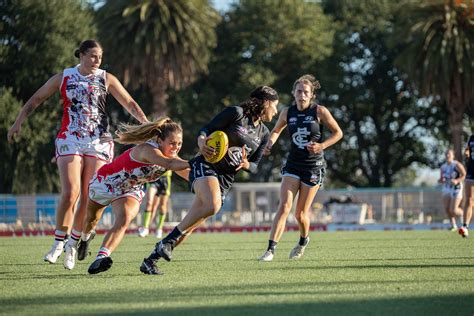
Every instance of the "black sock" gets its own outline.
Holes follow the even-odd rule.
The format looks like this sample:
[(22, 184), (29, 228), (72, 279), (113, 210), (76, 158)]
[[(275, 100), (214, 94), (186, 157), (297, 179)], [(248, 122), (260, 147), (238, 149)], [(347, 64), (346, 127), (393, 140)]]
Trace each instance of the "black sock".
[(307, 244), (308, 238), (309, 237), (301, 237), (300, 235), (299, 245), (304, 246)]
[(275, 253), (276, 245), (277, 247), (278, 242), (271, 240), (269, 240), (267, 251), (269, 250), (270, 251), (273, 253)]
[(163, 238), (162, 242), (165, 243), (170, 243), (174, 246), (179, 238), (184, 234), (179, 230), (177, 226), (164, 238)]

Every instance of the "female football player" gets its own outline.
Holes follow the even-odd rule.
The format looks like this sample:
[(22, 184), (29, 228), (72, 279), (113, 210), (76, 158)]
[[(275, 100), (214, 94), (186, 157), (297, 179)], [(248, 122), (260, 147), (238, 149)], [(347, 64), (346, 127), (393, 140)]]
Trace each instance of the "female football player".
[(173, 170), (187, 180), (189, 163), (177, 156), (182, 144), (182, 130), (180, 125), (166, 117), (150, 123), (146, 123), (142, 125), (122, 125), (122, 130), (118, 132), (118, 142), (125, 144), (139, 144), (125, 152), (112, 162), (101, 167), (94, 176), (89, 185), (89, 198), (87, 206), (87, 216), (78, 251), (78, 259), (83, 260), (88, 254), (89, 244), (94, 235), (93, 231), (101, 217), (106, 206), (111, 204), (115, 217), (113, 227), (106, 235), (96, 258), (89, 268), (88, 273), (94, 274), (108, 270), (112, 264), (111, 254), (120, 243), (130, 223), (138, 213), (141, 200), (144, 196), (143, 184), (155, 181), (168, 170)]
[[(279, 137), (284, 128), (288, 126), (291, 143), (290, 153), (282, 169), (282, 181), (280, 191), (280, 201), (277, 213), (274, 218), (267, 249), (260, 259), (262, 261), (269, 261), (273, 260), (277, 244), (284, 232), (287, 218), (291, 210), (294, 199), (298, 193), (295, 216), (299, 226), (300, 234), (299, 240), (289, 255), (289, 259), (300, 259), (309, 241), (310, 217), (310, 208), (318, 190), (324, 181), (325, 169), (324, 151), (342, 138), (343, 134), (338, 124), (327, 108), (315, 102), (316, 90), (320, 88), (319, 82), (311, 75), (305, 75), (295, 80), (292, 91), (294, 102), (290, 107), (283, 109), (276, 124), (271, 133), (270, 138), (265, 148), (265, 154), (270, 154), (271, 149)], [(332, 134), (324, 140), (322, 139), (322, 126), (327, 127)]]
[[(211, 122), (201, 129), (197, 139), (200, 155), (190, 161), (191, 169), (189, 179), (191, 191), (195, 193), (195, 198), (189, 211), (185, 217), (163, 240), (158, 243), (149, 257), (144, 260), (139, 270), (146, 274), (162, 274), (156, 265), (156, 261), (160, 258), (170, 261), (172, 257), (172, 251), (182, 240), (189, 233), (209, 217), (216, 214), (220, 209), (224, 200), (234, 181), (236, 173), (242, 169), (249, 172), (256, 172), (258, 164), (262, 157), (264, 147), (268, 140), (269, 132), (263, 122), (270, 122), (277, 112), (278, 94), (274, 89), (267, 86), (261, 86), (252, 91), (249, 99), (237, 106), (228, 107), (214, 117)], [(205, 145), (209, 135), (217, 129), (227, 134), (229, 142), (227, 152), (223, 159), (215, 163), (209, 163), (205, 159), (211, 159), (215, 153), (212, 147)]]
[[(55, 141), (56, 149), (56, 159), (59, 171), (61, 186), (61, 193), (56, 215), (55, 240), (50, 250), (44, 257), (45, 262), (55, 263), (65, 247), (64, 267), (71, 270), (74, 265), (74, 258), (86, 212), (89, 181), (99, 167), (113, 159), (113, 142), (106, 112), (106, 97), (109, 93), (130, 113), (140, 122), (149, 122), (140, 107), (124, 88), (115, 76), (99, 68), (101, 64), (103, 51), (101, 46), (96, 40), (84, 40), (74, 54), (80, 61), (77, 66), (65, 69), (60, 73), (53, 76), (26, 102), (8, 133), (8, 138), (11, 142), (15, 136), (20, 134), (22, 123), (37, 107), (56, 92), (60, 92), (63, 100), (64, 113), (60, 130)], [(79, 206), (74, 213), (76, 203), (79, 198)], [(66, 235), (71, 234), (65, 246)]]
[(456, 221), (456, 217), (462, 217), (462, 210), (460, 206), (462, 199), (462, 195), (463, 191), (462, 184), (466, 174), (465, 168), (461, 163), (454, 159), (454, 153), (453, 149), (448, 149), (446, 152), (446, 162), (441, 165), (440, 170), (440, 177), (438, 182), (442, 184), (443, 203), (445, 208), (446, 213), (450, 221), (450, 230), (455, 232), (459, 230)]

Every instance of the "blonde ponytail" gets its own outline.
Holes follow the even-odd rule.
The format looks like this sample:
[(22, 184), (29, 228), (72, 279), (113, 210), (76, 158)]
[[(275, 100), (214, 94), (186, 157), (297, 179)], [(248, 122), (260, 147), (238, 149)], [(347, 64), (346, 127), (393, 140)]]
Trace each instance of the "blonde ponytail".
[(132, 125), (120, 123), (119, 128), (116, 132), (118, 138), (114, 139), (119, 143), (124, 144), (138, 144), (143, 143), (153, 138), (158, 137), (162, 139), (166, 138), (167, 135), (164, 135), (163, 126), (170, 124), (173, 125), (178, 125), (181, 131), (181, 127), (177, 123), (173, 122), (170, 118), (166, 117), (161, 117), (152, 122), (144, 123), (140, 125)]

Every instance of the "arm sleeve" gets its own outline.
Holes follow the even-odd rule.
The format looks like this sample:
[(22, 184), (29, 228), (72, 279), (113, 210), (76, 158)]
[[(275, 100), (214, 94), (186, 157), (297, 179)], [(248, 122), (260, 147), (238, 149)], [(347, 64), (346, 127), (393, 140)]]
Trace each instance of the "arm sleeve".
[(259, 163), (263, 156), (263, 152), (269, 138), (269, 132), (267, 128), (265, 128), (265, 132), (262, 141), (256, 151), (250, 156), (248, 160), (250, 164), (249, 168), (247, 171), (251, 173), (257, 173), (257, 168)]
[(213, 132), (218, 130), (222, 130), (233, 122), (237, 121), (239, 119), (243, 116), (242, 108), (234, 106), (230, 107), (227, 107), (215, 116), (209, 123), (199, 130), (198, 135), (204, 134), (207, 136)]

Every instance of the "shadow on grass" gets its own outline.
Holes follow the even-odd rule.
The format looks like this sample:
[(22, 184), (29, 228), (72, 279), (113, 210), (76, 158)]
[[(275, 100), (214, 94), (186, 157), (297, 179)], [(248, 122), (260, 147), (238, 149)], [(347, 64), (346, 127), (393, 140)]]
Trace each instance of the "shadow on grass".
[[(410, 297), (401, 293), (396, 298), (348, 299), (348, 295), (357, 295), (351, 287), (355, 283), (371, 283), (371, 281), (351, 282), (310, 282), (275, 284), (275, 290), (267, 284), (255, 285), (251, 287), (242, 285), (224, 285), (217, 287), (195, 287), (191, 288), (173, 287), (162, 290), (158, 288), (140, 291), (121, 289), (112, 289), (105, 291), (90, 289), (83, 294), (75, 294), (69, 293), (57, 296), (40, 296), (33, 298), (0, 298), (2, 309), (5, 313), (26, 313), (31, 312), (28, 307), (33, 308), (39, 312), (43, 309), (52, 312), (60, 313), (67, 309), (68, 314), (93, 315), (98, 314), (123, 315), (263, 315), (401, 315), (471, 315), (474, 310), (472, 303), (474, 295), (436, 295), (420, 297)], [(298, 293), (305, 297), (303, 301), (292, 303), (288, 297)], [(253, 304), (239, 303), (239, 297), (245, 301), (258, 297), (263, 302)], [(347, 290), (328, 289), (332, 285), (347, 286)], [(312, 285), (320, 288), (310, 293), (303, 288)], [(415, 281), (385, 281), (396, 285)], [(83, 309), (73, 309), (69, 306), (83, 306)], [(231, 304), (226, 304), (229, 298), (233, 299)], [(337, 298), (344, 294), (344, 299)], [(307, 302), (311, 294), (313, 298)], [(217, 300), (219, 306), (214, 305)], [(300, 288), (299, 292), (294, 290)]]

